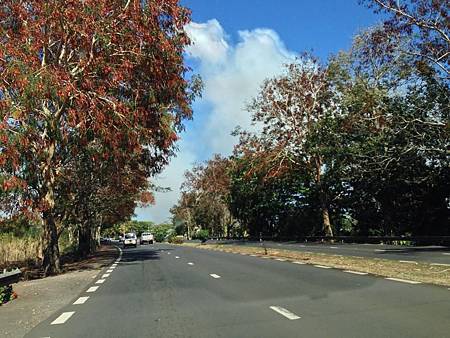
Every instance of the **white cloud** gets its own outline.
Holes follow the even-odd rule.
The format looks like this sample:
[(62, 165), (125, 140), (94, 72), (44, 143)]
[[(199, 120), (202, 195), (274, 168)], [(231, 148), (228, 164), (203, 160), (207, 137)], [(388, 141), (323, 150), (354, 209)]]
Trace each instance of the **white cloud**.
[[(171, 206), (175, 204), (179, 196), (179, 188), (183, 180), (184, 171), (191, 168), (193, 162), (208, 158), (214, 153), (230, 154), (236, 141), (230, 134), (235, 127), (239, 125), (246, 129), (251, 129), (251, 114), (245, 110), (246, 105), (256, 96), (263, 81), (280, 73), (284, 64), (288, 63), (295, 58), (295, 54), (287, 49), (277, 33), (270, 29), (261, 29), (238, 31), (238, 43), (234, 45), (229, 43), (229, 39), (218, 21), (214, 19), (204, 23), (191, 23), (185, 28), (194, 44), (187, 49), (188, 56), (199, 61), (199, 68), (194, 70), (201, 75), (205, 86), (201, 101), (208, 104), (199, 106), (211, 107), (209, 111), (194, 112), (195, 129), (201, 131), (196, 138), (190, 138), (192, 144), (185, 142), (181, 143), (179, 156), (174, 158), (162, 175), (157, 180), (157, 184), (161, 186), (170, 186), (173, 192), (162, 194), (157, 194), (155, 206), (136, 211), (139, 219), (150, 219), (157, 222), (165, 221), (170, 215), (169, 210)], [(195, 120), (197, 116), (206, 117)]]
[(229, 47), (225, 39), (225, 35), (222, 27), (216, 19), (212, 19), (205, 23), (196, 23), (192, 22), (184, 28), (190, 38), (192, 43), (185, 51), (192, 57), (198, 58), (202, 60), (202, 62), (215, 64), (220, 63), (225, 61)]

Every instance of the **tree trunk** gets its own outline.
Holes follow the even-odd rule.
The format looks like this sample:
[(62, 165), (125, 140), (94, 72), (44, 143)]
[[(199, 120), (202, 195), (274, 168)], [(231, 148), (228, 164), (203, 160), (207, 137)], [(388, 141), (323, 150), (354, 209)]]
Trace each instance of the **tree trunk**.
[(321, 207), (323, 223), (323, 229), (325, 236), (333, 237), (333, 232), (329, 216), (328, 204), (327, 201), (326, 194), (323, 188), (321, 180), (321, 175), (322, 159), (319, 155), (315, 158), (316, 174), (316, 182), (319, 187), (319, 190)]
[(51, 142), (48, 148), (47, 159), (43, 168), (44, 188), (45, 189), (44, 202), (46, 206), (46, 210), (44, 210), (42, 215), (43, 223), (43, 235), (42, 239), (43, 259), (42, 267), (44, 271), (44, 275), (46, 276), (60, 273), (59, 247), (58, 246), (58, 233), (54, 215), (55, 199), (54, 190), (55, 178), (52, 161), (56, 145), (55, 142)]
[(51, 275), (60, 273), (61, 269), (60, 265), (59, 254), (58, 237), (56, 224), (51, 209), (43, 213), (44, 228), (42, 240), (43, 254), (43, 260), (42, 267), (44, 271), (44, 276)]
[(81, 257), (85, 257), (92, 253), (92, 233), (90, 225), (86, 222), (83, 222), (85, 223), (81, 225), (79, 229), (78, 242), (78, 252)]
[(330, 221), (329, 217), (329, 213), (328, 209), (329, 208), (324, 205), (322, 207), (323, 224), (323, 228), (325, 235), (325, 236), (332, 237), (333, 237), (333, 232)]

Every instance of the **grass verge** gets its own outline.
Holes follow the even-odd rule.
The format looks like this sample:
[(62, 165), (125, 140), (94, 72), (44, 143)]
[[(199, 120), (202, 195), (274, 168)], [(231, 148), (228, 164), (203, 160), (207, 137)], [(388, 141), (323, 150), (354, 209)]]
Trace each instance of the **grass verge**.
[(264, 248), (260, 247), (241, 247), (218, 244), (209, 244), (185, 243), (181, 245), (224, 252), (250, 254), (272, 258), (282, 258), (291, 261), (299, 261), (308, 264), (319, 265), (323, 265), (338, 269), (362, 272), (384, 277), (391, 277), (445, 286), (450, 286), (450, 266), (439, 266), (428, 263), (420, 262), (416, 264), (404, 263), (394, 260), (360, 257), (335, 255), (309, 252), (303, 251), (293, 251), (282, 249), (267, 248), (267, 255), (265, 255)]

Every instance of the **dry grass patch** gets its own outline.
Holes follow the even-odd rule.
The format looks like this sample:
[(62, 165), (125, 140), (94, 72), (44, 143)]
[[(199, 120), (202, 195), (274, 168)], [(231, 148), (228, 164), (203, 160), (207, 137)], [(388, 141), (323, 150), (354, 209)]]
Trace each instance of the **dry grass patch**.
[(300, 261), (308, 264), (323, 265), (339, 269), (363, 272), (385, 277), (392, 277), (421, 282), (446, 286), (450, 286), (450, 266), (439, 266), (421, 262), (416, 264), (404, 263), (394, 260), (360, 257), (335, 255), (309, 252), (303, 251), (292, 251), (288, 250), (267, 248), (267, 256), (264, 252), (264, 248), (260, 247), (242, 247), (219, 244), (208, 244), (184, 243), (183, 245), (194, 247), (201, 249), (207, 249), (233, 253), (255, 254), (259, 256), (266, 256), (270, 258), (283, 258), (292, 261)]
[(12, 236), (5, 235), (7, 236), (0, 236), (0, 267), (7, 267), (15, 264), (18, 262), (34, 262), (38, 256), (40, 249), (40, 243), (39, 239), (32, 237), (25, 237), (21, 238)]

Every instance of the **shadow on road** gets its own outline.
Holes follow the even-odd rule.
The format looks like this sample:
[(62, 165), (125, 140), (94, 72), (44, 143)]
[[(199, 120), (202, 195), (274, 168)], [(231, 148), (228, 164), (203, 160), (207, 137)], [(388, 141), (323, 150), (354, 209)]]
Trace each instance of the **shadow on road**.
[(173, 249), (158, 249), (153, 247), (139, 246), (136, 248), (127, 248), (123, 249), (123, 254), (122, 258), (121, 263), (126, 264), (136, 264), (134, 263), (150, 260), (156, 260), (160, 259), (161, 252), (170, 251)]

